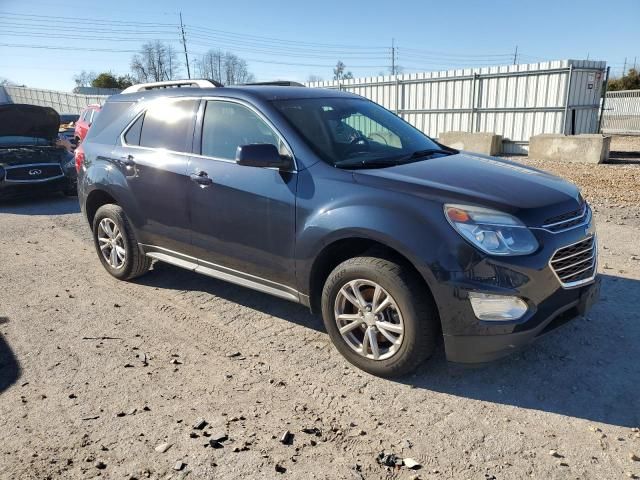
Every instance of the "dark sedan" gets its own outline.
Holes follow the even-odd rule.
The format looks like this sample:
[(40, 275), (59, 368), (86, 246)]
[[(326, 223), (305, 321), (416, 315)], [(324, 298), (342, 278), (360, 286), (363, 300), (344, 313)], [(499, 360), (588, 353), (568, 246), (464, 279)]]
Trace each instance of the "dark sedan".
[(62, 192), (68, 195), (76, 195), (76, 174), (73, 154), (57, 143), (60, 118), (57, 112), (52, 108), (31, 105), (15, 104), (0, 105), (0, 198), (30, 196), (37, 192)]

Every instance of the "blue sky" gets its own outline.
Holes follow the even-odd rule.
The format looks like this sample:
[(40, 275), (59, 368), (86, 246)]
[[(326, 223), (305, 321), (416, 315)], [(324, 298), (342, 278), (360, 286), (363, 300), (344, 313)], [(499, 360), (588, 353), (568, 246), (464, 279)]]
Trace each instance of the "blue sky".
[[(282, 78), (304, 81), (310, 74), (331, 79), (331, 68), (340, 58), (356, 76), (376, 75), (388, 69), (392, 37), (398, 47), (398, 63), (408, 72), (510, 63), (516, 44), (521, 55), (519, 61), (529, 63), (546, 59), (587, 58), (607, 61), (614, 73), (621, 74), (625, 57), (629, 68), (637, 55), (640, 67), (640, 0), (529, 1), (415, 0), (400, 2), (327, 0), (312, 3), (303, 0), (251, 1), (220, 1), (192, 0), (188, 2), (111, 0), (107, 3), (87, 0), (74, 4), (50, 0), (0, 0), (0, 76), (28, 86), (65, 90), (73, 88), (73, 76), (82, 70), (109, 71), (119, 74), (128, 73), (131, 56), (145, 40), (156, 38), (171, 41), (178, 49), (178, 12), (182, 10), (190, 53), (194, 56), (212, 47), (228, 50), (248, 60), (250, 69), (259, 80)], [(29, 48), (16, 45), (40, 46), (48, 48)], [(88, 18), (91, 23), (72, 18)], [(90, 51), (82, 49), (118, 51)]]

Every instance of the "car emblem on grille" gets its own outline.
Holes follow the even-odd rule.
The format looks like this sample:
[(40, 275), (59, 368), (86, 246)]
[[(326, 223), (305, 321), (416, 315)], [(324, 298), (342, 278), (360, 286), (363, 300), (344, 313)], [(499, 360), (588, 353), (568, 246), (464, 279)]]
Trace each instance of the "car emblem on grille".
[(28, 174), (32, 176), (37, 176), (42, 174), (42, 171), (39, 169), (33, 169), (29, 170)]

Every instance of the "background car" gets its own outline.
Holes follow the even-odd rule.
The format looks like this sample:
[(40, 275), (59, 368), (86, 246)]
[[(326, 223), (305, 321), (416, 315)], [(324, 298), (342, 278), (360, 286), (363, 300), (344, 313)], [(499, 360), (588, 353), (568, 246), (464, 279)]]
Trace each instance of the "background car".
[(60, 117), (54, 108), (19, 104), (0, 104), (0, 198), (31, 195), (36, 191), (61, 191), (68, 195), (76, 195), (76, 175), (73, 154), (57, 144)]
[(75, 132), (75, 128), (76, 124), (80, 117), (80, 115), (74, 114), (60, 114), (60, 120), (59, 135), (64, 138), (71, 142), (72, 144), (76, 144)]
[(86, 136), (88, 131), (100, 110), (101, 110), (101, 106), (96, 104), (92, 104), (87, 106), (82, 112), (79, 119), (76, 123), (74, 133), (74, 138), (76, 144), (84, 140)]

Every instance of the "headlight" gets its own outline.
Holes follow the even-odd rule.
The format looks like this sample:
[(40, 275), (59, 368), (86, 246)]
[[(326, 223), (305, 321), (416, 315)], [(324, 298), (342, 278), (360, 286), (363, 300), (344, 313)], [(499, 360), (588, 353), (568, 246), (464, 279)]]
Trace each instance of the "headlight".
[(539, 246), (537, 241), (529, 229), (516, 218), (508, 214), (493, 210), (480, 207), (451, 204), (445, 204), (444, 208), (445, 216), (454, 229), (472, 244), (484, 252), (493, 255), (525, 255), (534, 252)]

